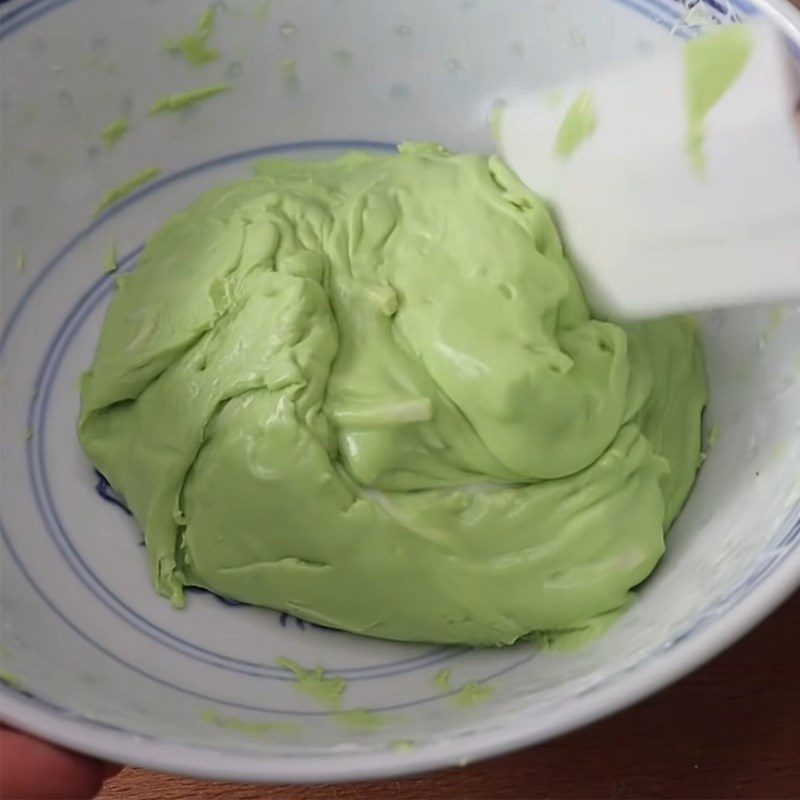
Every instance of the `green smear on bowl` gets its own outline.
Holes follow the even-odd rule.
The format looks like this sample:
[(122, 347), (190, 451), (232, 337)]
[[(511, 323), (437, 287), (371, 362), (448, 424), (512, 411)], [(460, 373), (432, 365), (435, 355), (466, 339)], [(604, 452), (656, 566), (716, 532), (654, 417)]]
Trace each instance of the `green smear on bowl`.
[(363, 708), (347, 710), (334, 712), (333, 718), (343, 727), (366, 732), (379, 730), (387, 725), (389, 720), (385, 717)]
[(493, 689), (489, 685), (472, 681), (465, 684), (456, 691), (452, 684), (451, 671), (446, 668), (439, 671), (434, 678), (434, 685), (445, 694), (455, 693), (452, 698), (455, 705), (460, 708), (468, 708), (483, 702), (493, 693)]
[(572, 652), (595, 640), (605, 633), (629, 607), (632, 601), (630, 601), (619, 608), (604, 614), (597, 615), (579, 626), (570, 629), (551, 631), (537, 631), (528, 636), (526, 640), (534, 644), (540, 649), (561, 652)]
[(164, 49), (171, 54), (182, 56), (191, 66), (200, 67), (218, 60), (221, 55), (218, 50), (208, 45), (208, 40), (214, 31), (216, 20), (216, 11), (212, 8), (208, 8), (203, 14), (195, 31), (185, 35), (176, 40), (170, 40), (164, 44)]
[(295, 735), (300, 734), (300, 727), (294, 723), (275, 721), (252, 722), (229, 716), (221, 716), (210, 709), (202, 713), (202, 721), (216, 727), (238, 732), (250, 736), (259, 737), (275, 733)]
[(17, 691), (23, 691), (25, 687), (24, 682), (20, 676), (8, 670), (0, 670), (0, 683), (8, 687)]
[(448, 693), (452, 691), (451, 678), (451, 673), (449, 669), (446, 668), (439, 671), (434, 678), (434, 685), (444, 693)]
[(217, 84), (182, 93), (164, 96), (158, 99), (149, 110), (150, 115), (156, 115), (161, 113), (172, 112), (192, 106), (219, 94), (227, 91), (231, 88), (229, 84)]
[(107, 193), (101, 200), (94, 213), (95, 217), (99, 215), (120, 200), (129, 195), (141, 186), (156, 178), (161, 173), (161, 169), (157, 167), (151, 167), (143, 170), (139, 173), (116, 187)]
[(297, 62), (293, 59), (285, 59), (282, 65), (286, 90), (290, 93), (297, 93), (300, 89), (300, 81), (297, 72)]
[(474, 682), (469, 682), (460, 688), (454, 698), (455, 705), (460, 708), (470, 708), (485, 702), (493, 693), (493, 688), (486, 684)]
[(341, 707), (342, 696), (346, 687), (345, 680), (341, 678), (326, 678), (324, 670), (321, 666), (309, 671), (296, 662), (284, 657), (276, 659), (276, 664), (292, 672), (296, 680), (295, 686), (297, 690), (309, 696), (327, 708), (337, 709)]
[(118, 264), (117, 253), (117, 248), (115, 240), (110, 241), (104, 264), (104, 272), (109, 273), (114, 272), (117, 268)]
[(502, 100), (498, 100), (495, 104), (491, 112), (490, 119), (490, 126), (492, 138), (495, 143), (499, 144), (501, 140), (502, 124), (503, 118), (506, 108), (506, 102)]
[(344, 48), (333, 51), (332, 56), (335, 62), (341, 67), (347, 67), (352, 64), (353, 58), (352, 52)]
[(272, 8), (272, 4), (271, 0), (262, 0), (256, 7), (253, 16), (256, 21), (264, 22), (269, 18)]
[(100, 137), (107, 150), (111, 151), (116, 144), (130, 129), (130, 124), (127, 117), (121, 116), (111, 123), (101, 132)]

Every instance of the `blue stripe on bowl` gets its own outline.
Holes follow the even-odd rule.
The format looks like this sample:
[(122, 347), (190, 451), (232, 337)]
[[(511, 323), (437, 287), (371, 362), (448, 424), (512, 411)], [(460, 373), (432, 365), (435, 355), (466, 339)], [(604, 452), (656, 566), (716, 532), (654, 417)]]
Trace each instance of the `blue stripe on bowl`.
[[(222, 705), (255, 713), (273, 714), (294, 717), (303, 717), (316, 718), (330, 716), (332, 711), (302, 711), (250, 705), (213, 697), (187, 688), (163, 679), (120, 657), (94, 639), (69, 618), (34, 580), (13, 545), (4, 525), (0, 519), (0, 535), (11, 555), (24, 577), (46, 605), (72, 630), (101, 653), (117, 663), (158, 684), (186, 695), (194, 697), (209, 703)], [(397, 704), (369, 708), (368, 710), (379, 713), (410, 708), (433, 701), (440, 701), (449, 695), (441, 693)], [(531, 660), (535, 656), (529, 649), (524, 657), (496, 672), (481, 679), (479, 683), (486, 683), (508, 673)], [(3, 687), (3, 691), (9, 691), (8, 687)]]
[[(26, 27), (31, 23), (48, 13), (77, 0), (28, 0), (29, 2), (11, 3), (11, 9), (0, 17), (0, 40)], [(610, 0), (647, 17), (668, 30), (688, 9), (678, 0)], [(746, 15), (751, 15), (759, 13), (758, 9), (746, 0), (730, 0), (731, 6)], [(724, 3), (717, 0), (699, 0), (723, 15), (728, 14)]]

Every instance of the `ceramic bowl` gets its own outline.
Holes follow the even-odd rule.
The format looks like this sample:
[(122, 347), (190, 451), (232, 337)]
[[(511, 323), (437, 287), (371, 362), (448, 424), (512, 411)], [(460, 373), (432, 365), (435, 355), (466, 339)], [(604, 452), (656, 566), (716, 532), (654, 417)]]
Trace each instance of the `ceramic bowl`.
[[(629, 612), (601, 640), (575, 653), (543, 652), (529, 645), (489, 650), (387, 643), (312, 626), (285, 614), (223, 603), (209, 594), (191, 593), (186, 610), (175, 610), (152, 590), (136, 526), (82, 455), (75, 434), (78, 376), (88, 365), (116, 275), (105, 272), (107, 252), (115, 247), (120, 271), (134, 269), (143, 244), (160, 223), (209, 187), (248, 173), (253, 160), (270, 154), (325, 158), (351, 148), (386, 150), (399, 140), (436, 140), (455, 150), (491, 150), (491, 109), (517, 92), (586, 75), (602, 65), (671, 47), (704, 27), (763, 13), (798, 43), (800, 15), (787, 2), (703, 1), (690, 11), (678, 0), (279, 0), (270, 3), (229, 0), (215, 3), (217, 60), (199, 69), (164, 51), (164, 42), (195, 28), (202, 9), (196, 0), (21, 0), (2, 4), (2, 338), (0, 342), (2, 461), (1, 499), (3, 720), (70, 747), (120, 762), (214, 778), (266, 781), (321, 781), (384, 776), (464, 763), (545, 739), (596, 719), (654, 692), (717, 653), (770, 612), (800, 581), (800, 314), (793, 308), (757, 308), (709, 314), (701, 319), (711, 397), (706, 417), (707, 458), (687, 507), (670, 533), (666, 557)], [(281, 656), (345, 679), (344, 715), (332, 714), (300, 691), (289, 672), (275, 663)], [(154, 98), (222, 81), (234, 88), (184, 113), (149, 117)], [(99, 200), (109, 189), (152, 166), (161, 173), (95, 217)], [(469, 706), (434, 680), (446, 667), (454, 690), (471, 680), (489, 688), (481, 704)], [(99, 133), (121, 113), (131, 118), (131, 130), (108, 152)]]

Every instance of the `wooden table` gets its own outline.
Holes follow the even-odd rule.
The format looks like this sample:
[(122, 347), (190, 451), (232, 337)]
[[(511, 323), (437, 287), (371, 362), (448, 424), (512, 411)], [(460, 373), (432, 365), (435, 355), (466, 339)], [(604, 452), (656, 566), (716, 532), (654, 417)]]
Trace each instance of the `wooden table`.
[(103, 800), (276, 800), (400, 800), (578, 798), (800, 798), (800, 592), (744, 641), (678, 684), (630, 710), (549, 743), (465, 768), (408, 779), (360, 784), (286, 787), (210, 783), (128, 769), (106, 784)]

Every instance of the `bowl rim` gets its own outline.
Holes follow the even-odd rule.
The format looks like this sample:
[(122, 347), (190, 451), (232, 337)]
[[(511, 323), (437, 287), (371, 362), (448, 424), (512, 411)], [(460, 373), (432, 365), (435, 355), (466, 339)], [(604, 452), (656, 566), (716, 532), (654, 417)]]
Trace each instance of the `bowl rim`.
[[(561, 707), (558, 717), (541, 724), (512, 723), (457, 741), (442, 739), (401, 754), (388, 750), (347, 753), (346, 759), (310, 755), (302, 759), (274, 757), (260, 753), (239, 753), (203, 745), (191, 745), (114, 729), (34, 703), (0, 685), (0, 719), (17, 729), (110, 762), (214, 780), (303, 783), (383, 779), (466, 764), (541, 743), (596, 721), (631, 706), (675, 682), (719, 654), (749, 632), (800, 587), (800, 545), (775, 568), (772, 574), (697, 634), (675, 644), (656, 659), (646, 659), (632, 667), (625, 680), (613, 682)], [(746, 4), (761, 12), (800, 48), (800, 11), (787, 0), (746, 0)], [(23, 12), (48, 0), (10, 0), (4, 20)], [(62, 4), (57, 0), (50, 0), (48, 10)], [(789, 528), (800, 527), (799, 518)]]

